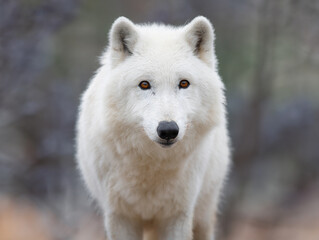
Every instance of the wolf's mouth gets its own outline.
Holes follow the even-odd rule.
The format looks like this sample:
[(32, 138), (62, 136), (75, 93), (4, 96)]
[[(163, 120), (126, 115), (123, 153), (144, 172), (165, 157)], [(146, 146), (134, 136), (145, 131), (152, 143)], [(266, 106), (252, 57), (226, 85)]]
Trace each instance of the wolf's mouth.
[(178, 141), (174, 140), (176, 141), (173, 140), (173, 141), (166, 140), (168, 141), (157, 141), (162, 147), (166, 148), (171, 146)]

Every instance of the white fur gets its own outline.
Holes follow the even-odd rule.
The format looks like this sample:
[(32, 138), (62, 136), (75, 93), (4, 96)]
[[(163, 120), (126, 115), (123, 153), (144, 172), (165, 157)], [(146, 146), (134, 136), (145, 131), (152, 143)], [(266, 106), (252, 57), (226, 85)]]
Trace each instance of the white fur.
[[(153, 234), (144, 233), (144, 237), (164, 240), (205, 240), (212, 239), (214, 230), (214, 221), (219, 195), (229, 164), (229, 152), (227, 126), (225, 112), (224, 87), (218, 74), (214, 50), (214, 34), (212, 25), (205, 17), (198, 17), (182, 28), (155, 24), (149, 25), (137, 25), (121, 16), (115, 21), (110, 32), (110, 44), (101, 59), (101, 66), (89, 85), (82, 98), (77, 128), (77, 156), (79, 168), (90, 192), (102, 208), (108, 240), (137, 240), (143, 238), (143, 229), (152, 229)], [(156, 131), (159, 121), (175, 121), (179, 127), (177, 142), (170, 147), (165, 148), (156, 142), (159, 138)], [(186, 79), (191, 83), (187, 89), (179, 89), (178, 84), (182, 79)], [(144, 80), (150, 81), (151, 89), (143, 90), (137, 86)]]

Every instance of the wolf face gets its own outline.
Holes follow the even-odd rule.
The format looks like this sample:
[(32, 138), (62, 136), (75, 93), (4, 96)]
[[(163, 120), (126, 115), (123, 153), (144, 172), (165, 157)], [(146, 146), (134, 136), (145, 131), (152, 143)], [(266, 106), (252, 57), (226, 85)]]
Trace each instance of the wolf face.
[(102, 58), (102, 63), (110, 67), (109, 71), (111, 75), (106, 85), (107, 102), (115, 108), (117, 113), (116, 121), (121, 121), (121, 125), (126, 124), (128, 128), (139, 131), (161, 147), (172, 147), (176, 143), (180, 141), (187, 135), (191, 138), (203, 130), (218, 124), (222, 109), (223, 99), (223, 85), (216, 71), (216, 63), (214, 52), (214, 35), (212, 26), (206, 18), (198, 17), (184, 27), (176, 28), (159, 25), (136, 25), (122, 16), (114, 23), (110, 32), (110, 50)]

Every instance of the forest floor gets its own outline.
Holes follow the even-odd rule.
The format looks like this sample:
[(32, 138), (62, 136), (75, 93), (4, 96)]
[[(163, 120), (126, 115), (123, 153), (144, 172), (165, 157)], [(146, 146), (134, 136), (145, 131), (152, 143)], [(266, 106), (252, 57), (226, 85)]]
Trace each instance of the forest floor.
[[(67, 224), (62, 220), (51, 210), (39, 206), (27, 200), (23, 200), (3, 195), (0, 195), (0, 240), (56, 240), (61, 239), (84, 240), (88, 239), (105, 240), (101, 217), (94, 213), (91, 208), (79, 210), (80, 213), (76, 219), (71, 220), (72, 224)], [(275, 209), (259, 216), (237, 216), (230, 230), (230, 235), (224, 240), (280, 240), (284, 239), (297, 240), (319, 240), (319, 193), (317, 192), (306, 193), (306, 196), (289, 208)]]

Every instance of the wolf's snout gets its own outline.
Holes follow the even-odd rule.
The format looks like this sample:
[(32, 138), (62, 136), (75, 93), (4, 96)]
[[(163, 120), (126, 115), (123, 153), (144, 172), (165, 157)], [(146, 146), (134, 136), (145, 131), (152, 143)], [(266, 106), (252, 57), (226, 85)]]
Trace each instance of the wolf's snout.
[(161, 121), (158, 126), (157, 129), (158, 136), (162, 139), (169, 140), (176, 138), (178, 134), (179, 130), (179, 128), (176, 122), (174, 121), (169, 121), (171, 122), (165, 121)]

